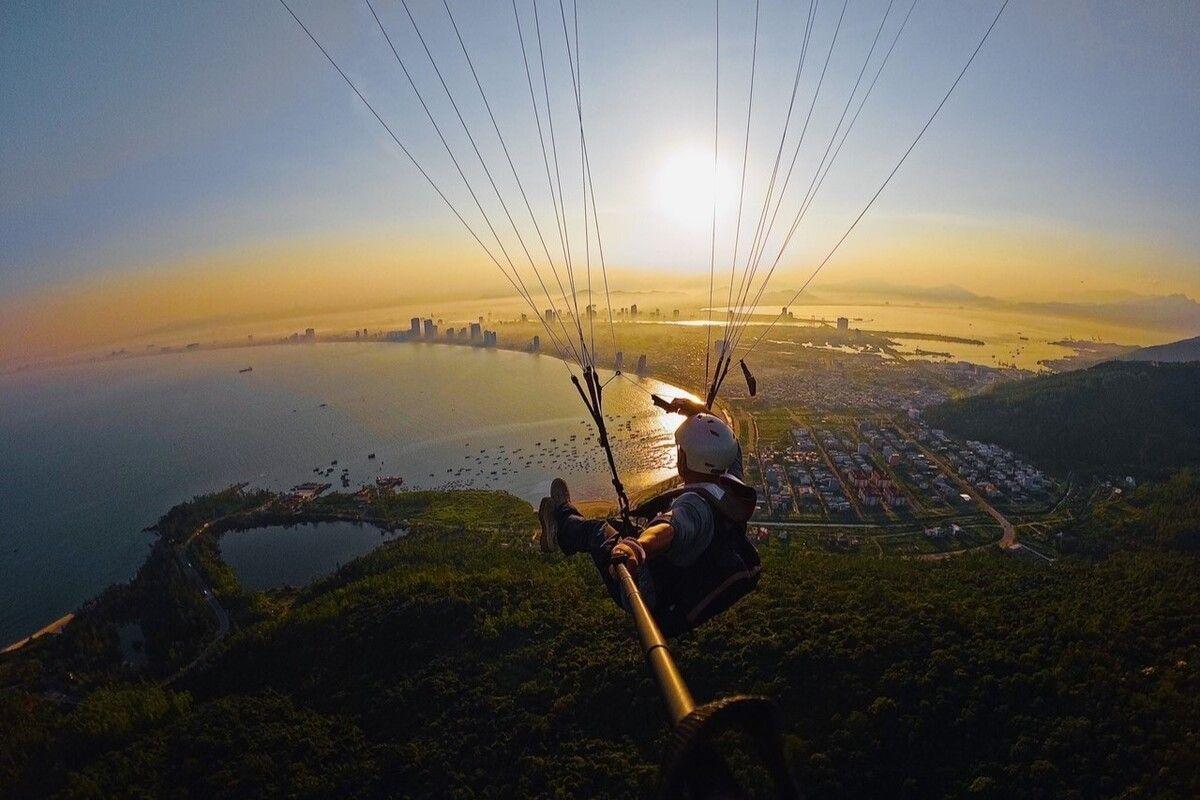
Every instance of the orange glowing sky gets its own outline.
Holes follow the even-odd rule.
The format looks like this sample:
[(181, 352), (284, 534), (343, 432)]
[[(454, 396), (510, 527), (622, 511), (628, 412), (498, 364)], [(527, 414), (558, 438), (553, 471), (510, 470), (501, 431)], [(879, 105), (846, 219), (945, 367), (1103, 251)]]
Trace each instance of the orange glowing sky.
[[(280, 6), (270, 4), (167, 2), (109, 10), (79, 6), (48, 11), (7, 5), (0, 12), (0, 96), (6, 117), (0, 164), (0, 362), (176, 336), (208, 325), (232, 329), (309, 315), (512, 295), (510, 287)], [(815, 284), (870, 280), (917, 286), (957, 284), (979, 294), (1019, 300), (1068, 300), (1107, 292), (1200, 297), (1200, 82), (1200, 12), (1194, 4), (1076, 4), (1013, 4), (929, 134)], [(713, 174), (713, 13), (682, 2), (622, 3), (580, 5), (581, 74), (594, 185), (608, 264), (619, 287), (699, 290), (707, 282), (713, 197), (718, 209), (718, 274), (728, 274), (735, 235), (753, 25), (752, 7), (723, 3), (717, 171)], [(996, 11), (996, 3), (917, 4), (886, 69), (773, 281), (775, 289), (798, 286), (844, 231), (931, 112)], [(365, 7), (297, 0), (296, 9), (477, 228), (484, 228)], [(555, 227), (510, 5), (462, 2), (459, 21), (546, 233)], [(802, 196), (882, 18), (886, 42), (909, 3), (852, 3), (834, 42), (839, 2), (819, 5), (799, 106), (817, 97), (794, 191)], [(763, 2), (744, 216), (756, 215), (769, 177), (806, 15), (803, 4)], [(438, 1), (411, 4), (513, 209), (524, 212), (451, 30)], [(459, 154), (470, 152), (408, 22), (388, 3), (380, 12)], [(577, 250), (582, 236), (578, 166), (569, 158), (570, 84), (558, 49), (547, 55)], [(815, 95), (817, 67), (832, 43), (828, 76)], [(517, 3), (527, 36), (533, 24), (531, 0)], [(476, 162), (464, 163), (474, 186), (487, 186)], [(493, 196), (484, 194), (485, 209), (502, 221)]]

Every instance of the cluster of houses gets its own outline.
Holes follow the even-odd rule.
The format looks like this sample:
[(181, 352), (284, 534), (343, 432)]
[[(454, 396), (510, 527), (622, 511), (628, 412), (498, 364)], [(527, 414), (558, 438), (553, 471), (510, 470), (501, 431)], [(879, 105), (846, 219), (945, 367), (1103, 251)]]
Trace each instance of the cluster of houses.
[(1052, 480), (1035, 467), (1021, 460), (1010, 451), (998, 445), (972, 441), (960, 442), (951, 438), (943, 431), (922, 426), (918, 430), (918, 437), (968, 481), (989, 498), (1002, 498), (1015, 503), (1027, 503), (1050, 491), (1053, 486)]
[(803, 428), (794, 428), (791, 432), (791, 443), (781, 448), (761, 445), (758, 466), (767, 497), (760, 499), (760, 513), (782, 517), (794, 513), (817, 513), (826, 512), (831, 516), (848, 516), (853, 512), (843, 482), (828, 465), (810, 431)]
[(831, 426), (791, 428), (789, 444), (779, 446), (761, 445), (757, 465), (764, 490), (758, 513), (779, 518), (809, 513), (850, 518), (855, 510), (899, 512), (927, 510), (939, 506), (959, 507), (972, 502), (957, 478), (962, 478), (987, 497), (1017, 504), (1038, 500), (1053, 488), (1052, 479), (999, 445), (954, 440), (943, 431), (927, 427), (913, 414), (913, 435), (903, 432), (891, 422), (863, 420), (853, 430)]
[(941, 365), (923, 365), (919, 369), (907, 363), (881, 357), (876, 353), (847, 353), (828, 350), (828, 355), (819, 355), (814, 358), (813, 368), (783, 372), (772, 375), (772, 380), (762, 386), (762, 396), (769, 401), (802, 407), (817, 413), (844, 411), (850, 409), (861, 411), (888, 411), (911, 405), (919, 408), (945, 401), (947, 395), (941, 381), (931, 376), (930, 371), (939, 369)]
[(957, 524), (953, 523), (948, 524), (926, 527), (923, 531), (924, 536), (931, 540), (937, 541), (960, 537), (963, 533), (963, 529)]

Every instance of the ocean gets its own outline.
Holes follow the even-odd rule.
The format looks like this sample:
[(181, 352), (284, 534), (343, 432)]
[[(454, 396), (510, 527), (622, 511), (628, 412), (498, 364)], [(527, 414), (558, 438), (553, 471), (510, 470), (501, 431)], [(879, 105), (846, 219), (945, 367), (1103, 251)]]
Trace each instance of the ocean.
[[(144, 560), (153, 536), (142, 531), (177, 502), (238, 482), (278, 490), (309, 480), (331, 481), (338, 490), (343, 468), (352, 488), (384, 475), (404, 477), (405, 486), (497, 488), (536, 502), (556, 474), (566, 477), (579, 497), (609, 498), (612, 490), (590, 421), (561, 361), (544, 356), (439, 344), (318, 343), (194, 351), (27, 372), (0, 377), (0, 645), (22, 637), (72, 610), (110, 584), (128, 580)], [(625, 482), (635, 491), (669, 476), (674, 470), (673, 429), (681, 420), (651, 406), (648, 393), (682, 394), (660, 381), (613, 378), (604, 393), (608, 424)]]

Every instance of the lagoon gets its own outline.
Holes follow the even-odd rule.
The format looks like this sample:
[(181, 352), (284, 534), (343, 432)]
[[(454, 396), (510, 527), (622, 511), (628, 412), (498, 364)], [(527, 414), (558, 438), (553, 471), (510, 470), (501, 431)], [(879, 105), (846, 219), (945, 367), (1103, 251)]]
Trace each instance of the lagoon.
[(221, 537), (220, 548), (223, 559), (233, 570), (243, 588), (257, 590), (303, 586), (370, 551), (380, 544), (404, 536), (403, 531), (387, 531), (373, 525), (350, 522), (319, 522), (292, 526), (273, 526), (227, 532)]

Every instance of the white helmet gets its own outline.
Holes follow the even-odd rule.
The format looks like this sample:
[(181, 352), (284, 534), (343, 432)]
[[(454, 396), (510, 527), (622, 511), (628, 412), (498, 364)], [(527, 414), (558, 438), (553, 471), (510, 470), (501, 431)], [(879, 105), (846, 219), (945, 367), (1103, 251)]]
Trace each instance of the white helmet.
[(687, 418), (675, 432), (675, 440), (688, 469), (694, 472), (720, 475), (733, 465), (738, 455), (739, 446), (733, 431), (718, 417), (709, 413), (700, 413)]

